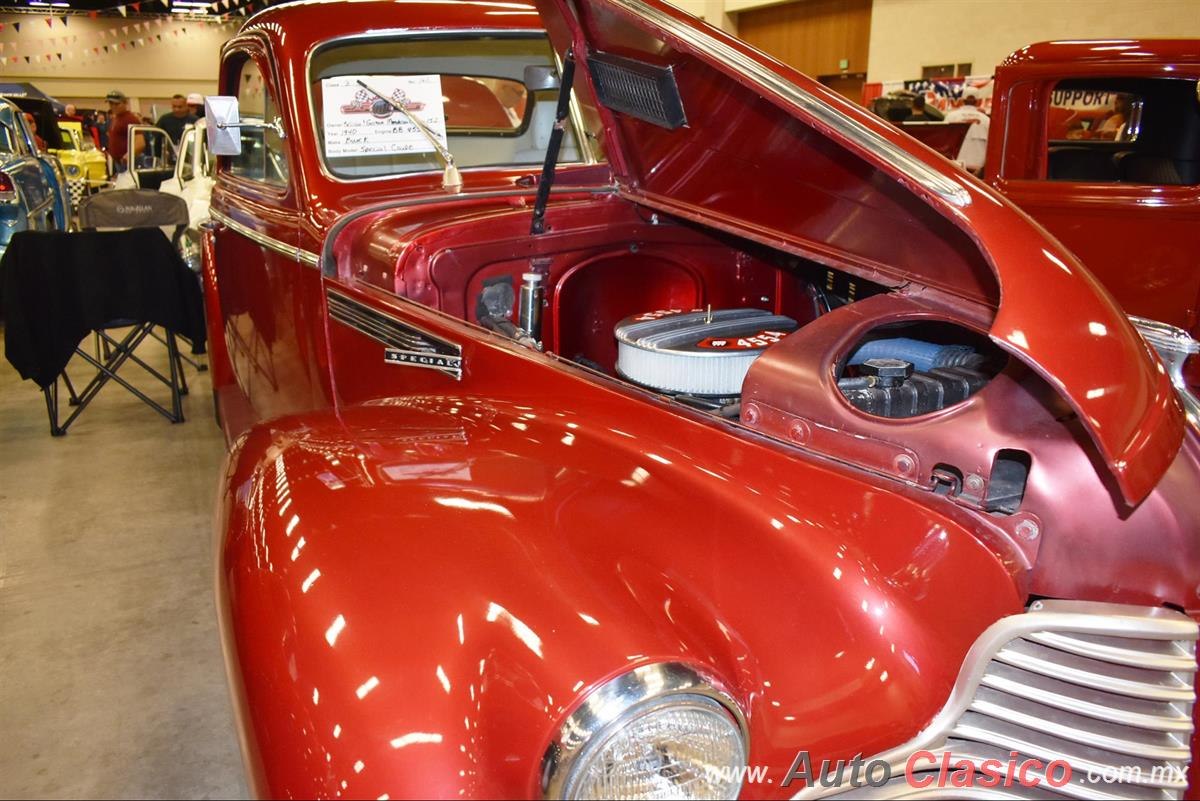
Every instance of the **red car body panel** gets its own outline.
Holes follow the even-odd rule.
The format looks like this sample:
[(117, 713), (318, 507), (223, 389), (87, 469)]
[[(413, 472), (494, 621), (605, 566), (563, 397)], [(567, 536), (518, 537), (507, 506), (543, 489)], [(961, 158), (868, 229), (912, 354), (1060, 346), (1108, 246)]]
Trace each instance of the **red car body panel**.
[(1195, 255), (1200, 249), (1200, 187), (1046, 180), (1049, 127), (1047, 120), (1050, 93), (1059, 81), (1084, 78), (1165, 78), (1194, 81), (1200, 79), (1200, 40), (1128, 40), (1042, 42), (1017, 51), (997, 69), (994, 88), (993, 125), (988, 154), (989, 182), (1026, 211), (1071, 250), (1104, 285), (1128, 313), (1161, 321), (1200, 335), (1200, 272)]
[[(655, 1), (655, 21), (603, 2), (494, 15), (492, 3), (359, 3), (374, 32), (547, 28), (558, 52), (603, 50), (680, 65), (680, 87), (699, 120), (673, 133), (612, 113), (597, 103), (585, 68), (578, 71), (576, 99), (608, 161), (560, 167), (544, 236), (528, 236), (534, 168), (464, 169), (462, 194), (443, 192), (440, 171), (359, 182), (337, 181), (321, 169), (307, 90), (307, 59), (322, 42), (362, 32), (364, 22), (337, 4), (290, 5), (258, 13), (225, 48), (222, 91), (236, 90), (235, 59), (247, 53), (267, 76), (286, 129), (291, 188), (270, 192), (219, 167), (204, 265), (218, 407), (232, 448), (217, 518), (219, 617), (248, 772), (256, 795), (275, 797), (521, 797), (540, 793), (541, 757), (564, 719), (590, 690), (636, 665), (679, 660), (717, 674), (747, 714), (752, 763), (788, 766), (802, 746), (818, 761), (880, 751), (912, 738), (944, 704), (968, 650), (983, 630), (1036, 595), (1196, 608), (1200, 455), (1169, 384), (1122, 313), (1071, 255), (991, 190), (809, 79)], [(614, 365), (613, 323), (638, 311), (706, 306), (765, 308), (794, 315), (803, 326), (751, 368), (741, 422), (724, 420), (579, 365)], [(910, 421), (872, 421), (830, 392), (833, 365), (874, 325), (923, 318), (951, 321), (1011, 353), (1008, 367), (967, 403)], [(982, 472), (998, 450), (1016, 444), (1036, 453), (1025, 507), (1009, 519), (983, 513), (971, 498), (935, 498), (923, 478), (947, 458)], [(543, 354), (475, 325), (472, 301), (486, 280), (521, 272), (534, 258), (548, 270)], [(385, 363), (380, 341), (332, 316), (331, 298), (461, 348), (462, 377)], [(887, 290), (814, 320), (799, 270), (825, 266)], [(814, 108), (718, 63), (718, 57), (679, 37), (680, 25), (706, 33), (820, 101)], [(952, 202), (828, 121), (843, 118), (961, 194)], [(755, 784), (747, 796), (784, 797), (798, 789)], [(1021, 537), (1019, 522), (1035, 522), (1041, 537)]]

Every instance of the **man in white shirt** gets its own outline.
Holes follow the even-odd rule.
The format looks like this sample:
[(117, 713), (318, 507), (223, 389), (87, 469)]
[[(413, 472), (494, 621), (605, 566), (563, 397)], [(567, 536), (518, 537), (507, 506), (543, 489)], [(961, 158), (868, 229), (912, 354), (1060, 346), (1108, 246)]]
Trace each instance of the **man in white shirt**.
[(972, 89), (966, 89), (963, 96), (963, 105), (948, 112), (944, 119), (947, 123), (962, 122), (972, 123), (958, 153), (957, 161), (974, 174), (981, 176), (986, 156), (987, 142), (990, 120), (989, 116), (978, 108), (978, 94)]

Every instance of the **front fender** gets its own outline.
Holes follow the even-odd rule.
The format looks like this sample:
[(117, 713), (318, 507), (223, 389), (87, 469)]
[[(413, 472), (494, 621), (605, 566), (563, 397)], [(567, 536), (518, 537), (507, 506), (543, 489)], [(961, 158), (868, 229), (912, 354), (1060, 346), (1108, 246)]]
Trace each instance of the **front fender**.
[[(799, 747), (830, 756), (876, 751), (912, 736), (943, 705), (967, 648), (987, 625), (1022, 605), (1006, 566), (964, 528), (895, 488), (867, 483), (862, 476), (758, 442), (730, 438), (720, 452), (699, 448), (683, 429), (666, 439), (646, 421), (601, 419), (538, 405), (441, 396), (403, 398), (332, 412), (284, 418), (250, 430), (231, 451), (219, 521), (218, 581), (224, 643), (255, 793), (268, 796), (523, 797), (537, 793), (541, 755), (563, 719), (590, 689), (637, 664), (667, 660), (688, 662), (718, 677), (747, 713), (753, 762), (787, 768)], [(747, 793), (787, 794), (776, 785), (747, 788)]]

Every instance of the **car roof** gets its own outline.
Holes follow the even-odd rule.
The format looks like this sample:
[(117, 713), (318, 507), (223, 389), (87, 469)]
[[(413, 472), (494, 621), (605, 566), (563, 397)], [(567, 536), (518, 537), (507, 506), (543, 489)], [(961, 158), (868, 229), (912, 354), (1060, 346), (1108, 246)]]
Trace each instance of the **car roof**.
[(1200, 62), (1200, 39), (1134, 39), (1061, 40), (1040, 42), (1019, 49), (1005, 59), (1001, 66), (1010, 66), (1038, 64), (1093, 62), (1148, 63), (1169, 63)]
[(294, 2), (265, 9), (250, 17), (242, 27), (242, 31), (300, 27), (321, 34), (310, 38), (327, 39), (388, 29), (415, 29), (420, 30), (461, 29), (522, 30), (542, 27), (541, 17), (532, 3), (508, 2), (492, 2), (488, 0), (327, 0), (299, 0)]

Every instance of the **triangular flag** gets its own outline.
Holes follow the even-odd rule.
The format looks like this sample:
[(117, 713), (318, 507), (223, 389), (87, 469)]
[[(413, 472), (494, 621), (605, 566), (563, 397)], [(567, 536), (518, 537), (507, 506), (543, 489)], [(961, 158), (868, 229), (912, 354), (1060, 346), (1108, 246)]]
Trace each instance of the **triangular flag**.
[(45, 21), (48, 27), (52, 27), (53, 22), (53, 18), (48, 16), (45, 20)]
[(126, 6), (122, 5), (117, 7), (118, 12), (120, 13), (122, 17), (127, 17), (127, 10)]
[(164, 7), (168, 10), (172, 9), (171, 8), (171, 0), (162, 0)]
[(68, 26), (68, 17), (64, 15), (60, 17), (60, 18), (64, 27)]
[(134, 25), (135, 30), (140, 32), (142, 27), (142, 23), (139, 22)]
[(12, 23), (13, 26), (15, 31), (18, 32), (20, 31), (21, 23), (17, 22)]
[(140, 10), (141, 2), (134, 2), (130, 4), (135, 12), (140, 12)]
[(130, 27), (129, 25), (123, 25), (121, 29), (123, 34), (127, 34)]
[(30, 63), (31, 58), (30, 56), (26, 56), (24, 57), (27, 64)]
[(57, 53), (56, 55), (59, 61), (62, 61), (63, 59), (63, 54), (61, 53)]
[[(93, 47), (93, 50), (94, 54), (98, 55), (100, 51), (100, 47)], [(105, 46), (105, 50), (107, 51), (107, 46)]]
[(162, 40), (162, 35), (160, 34), (155, 34), (157, 41), (161, 42)]
[(99, 12), (94, 10), (88, 12), (88, 16), (89, 18), (94, 20), (98, 18)]
[(5, 23), (0, 22), (0, 32), (2, 32), (5, 26)]
[(103, 45), (103, 48), (106, 53), (110, 52), (109, 51), (109, 45), (105, 44), (107, 45)]

